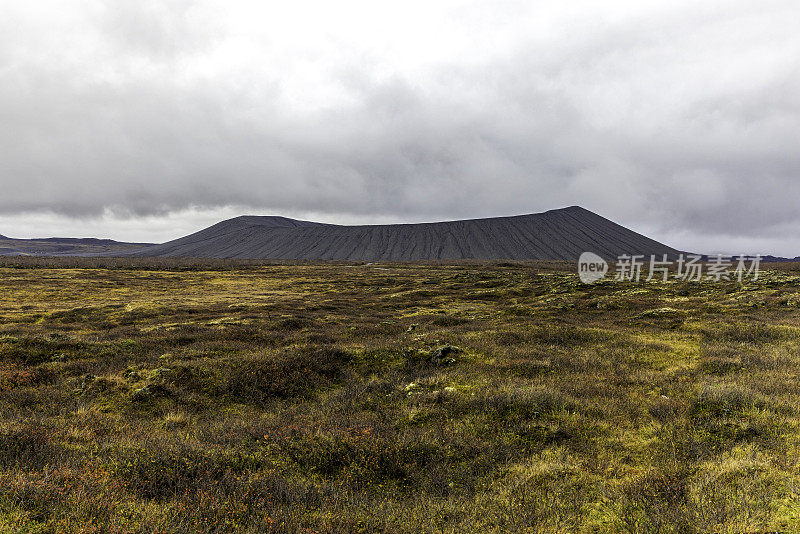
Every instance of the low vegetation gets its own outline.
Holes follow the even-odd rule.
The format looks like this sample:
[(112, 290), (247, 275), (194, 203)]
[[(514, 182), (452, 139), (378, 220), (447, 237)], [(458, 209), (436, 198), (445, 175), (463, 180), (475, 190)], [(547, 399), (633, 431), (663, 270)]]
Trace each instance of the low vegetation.
[(751, 283), (613, 282), (582, 286), (568, 264), (267, 264), (263, 263), (12, 259), (0, 271), (0, 532), (743, 532), (800, 531), (800, 274), (789, 269), (773, 270)]

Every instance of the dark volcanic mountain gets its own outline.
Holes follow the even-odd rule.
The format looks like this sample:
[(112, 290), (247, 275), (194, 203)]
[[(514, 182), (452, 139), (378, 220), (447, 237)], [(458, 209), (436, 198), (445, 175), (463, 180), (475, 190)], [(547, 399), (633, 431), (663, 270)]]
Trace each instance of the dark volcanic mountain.
[(138, 251), (152, 245), (145, 243), (132, 243), (120, 242), (108, 239), (84, 238), (51, 238), (29, 239), (17, 239), (0, 236), (0, 256), (90, 256), (104, 254), (119, 255), (134, 251)]
[(302, 260), (392, 261), (486, 259), (537, 260), (576, 260), (583, 251), (591, 251), (612, 260), (623, 254), (678, 254), (677, 250), (630, 230), (581, 207), (574, 206), (538, 214), (432, 223), (348, 226), (302, 221), (273, 216), (243, 216), (223, 221), (191, 235), (131, 253), (138, 256), (174, 256), (179, 257)]

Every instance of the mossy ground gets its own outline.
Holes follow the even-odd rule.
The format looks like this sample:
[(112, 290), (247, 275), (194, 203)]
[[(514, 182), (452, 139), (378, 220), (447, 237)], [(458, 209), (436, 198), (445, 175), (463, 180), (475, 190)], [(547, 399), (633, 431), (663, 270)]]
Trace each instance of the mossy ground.
[[(53, 268), (30, 262), (0, 272), (0, 532), (707, 532), (800, 531), (800, 277), (788, 270), (770, 271), (753, 283), (579, 283), (571, 267), (535, 264), (230, 265), (179, 269), (154, 266)], [(431, 351), (442, 346), (459, 347), (444, 358), (431, 358)]]

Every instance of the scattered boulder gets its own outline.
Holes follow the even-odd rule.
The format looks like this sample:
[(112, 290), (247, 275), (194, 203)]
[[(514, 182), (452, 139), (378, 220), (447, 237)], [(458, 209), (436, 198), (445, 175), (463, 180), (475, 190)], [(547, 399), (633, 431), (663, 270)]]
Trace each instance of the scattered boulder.
[(132, 382), (140, 381), (142, 377), (141, 374), (141, 369), (136, 366), (129, 366), (124, 373), (124, 377)]
[(456, 363), (455, 355), (461, 352), (460, 348), (450, 345), (445, 345), (431, 351), (429, 361), (437, 365), (451, 365)]
[(136, 402), (140, 402), (148, 400), (152, 398), (169, 396), (169, 390), (161, 384), (150, 384), (133, 391), (132, 400)]
[(160, 367), (153, 370), (150, 374), (150, 380), (163, 379), (165, 375), (169, 373), (173, 369), (166, 367)]

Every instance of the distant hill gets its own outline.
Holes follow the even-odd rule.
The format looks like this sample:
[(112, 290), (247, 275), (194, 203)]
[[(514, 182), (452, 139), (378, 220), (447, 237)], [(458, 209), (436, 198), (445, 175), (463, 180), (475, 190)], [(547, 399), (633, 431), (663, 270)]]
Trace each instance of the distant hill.
[(108, 239), (84, 238), (55, 238), (15, 239), (0, 235), (0, 255), (27, 256), (89, 256), (109, 254), (121, 255), (136, 250), (141, 250), (153, 244), (147, 243), (134, 243), (120, 242)]
[(396, 261), (473, 259), (480, 260), (510, 259), (515, 260), (576, 260), (583, 251), (591, 251), (612, 260), (623, 254), (679, 254), (677, 250), (624, 227), (581, 207), (574, 206), (536, 214), (430, 223), (346, 226), (297, 220), (275, 216), (243, 216), (223, 221), (191, 235), (129, 253), (138, 256), (304, 260)]
[(780, 263), (788, 263), (786, 262), (795, 263), (800, 262), (800, 256), (792, 258), (782, 257), (778, 257), (771, 255), (765, 255), (767, 256), (762, 256), (761, 261), (765, 262)]

